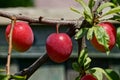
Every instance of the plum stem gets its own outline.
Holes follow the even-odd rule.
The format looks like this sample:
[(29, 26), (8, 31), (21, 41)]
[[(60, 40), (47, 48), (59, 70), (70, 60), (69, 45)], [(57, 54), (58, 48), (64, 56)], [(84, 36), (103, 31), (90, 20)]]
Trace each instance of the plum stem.
[(59, 31), (59, 28), (60, 24), (57, 24), (56, 27), (56, 32), (58, 35)]
[(16, 18), (14, 17), (12, 17), (11, 22), (11, 27), (10, 32), (8, 38), (9, 36), (9, 44), (8, 53), (6, 66), (6, 74), (9, 75), (10, 75), (10, 67), (11, 59), (12, 47), (12, 37), (14, 25), (16, 21)]

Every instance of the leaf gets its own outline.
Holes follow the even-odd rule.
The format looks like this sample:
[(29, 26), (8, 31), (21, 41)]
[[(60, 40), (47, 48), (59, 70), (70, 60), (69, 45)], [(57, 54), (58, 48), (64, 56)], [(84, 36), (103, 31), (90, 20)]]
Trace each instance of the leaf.
[(111, 79), (112, 80), (120, 80), (120, 76), (114, 71), (110, 69), (105, 69), (105, 71), (107, 74), (107, 76), (108, 74)]
[(76, 33), (75, 38), (76, 40), (83, 37), (87, 32), (88, 30), (88, 28), (82, 28)]
[(80, 76), (79, 76), (74, 79), (76, 80), (80, 80)]
[(89, 4), (88, 5), (91, 10), (93, 9), (91, 8), (93, 8), (95, 4), (95, 0), (89, 0)]
[(103, 45), (105, 47), (107, 55), (108, 53), (109, 55), (110, 50), (109, 49), (108, 40), (109, 42), (109, 37), (107, 33), (106, 32), (103, 27), (98, 26), (94, 26), (94, 34), (99, 44)]
[(120, 14), (117, 14), (115, 15), (111, 18), (108, 20), (112, 20), (119, 21), (120, 23)]
[(102, 15), (102, 17), (112, 14), (116, 14), (120, 12), (120, 6), (113, 8), (107, 12)]
[(109, 1), (117, 5), (119, 4), (120, 6), (120, 0), (111, 0)]
[(0, 69), (0, 73), (3, 72), (7, 71), (4, 69)]
[(108, 80), (112, 80), (108, 74), (106, 73), (104, 69), (97, 67), (93, 67), (95, 68), (91, 68), (90, 71), (93, 75), (97, 77), (98, 80), (102, 80), (103, 79), (103, 75), (100, 74), (104, 74)]
[(107, 79), (108, 80), (120, 80), (120, 78), (118, 74), (114, 71), (111, 69), (105, 69), (105, 70), (101, 68), (97, 67), (93, 67), (95, 68), (92, 68), (88, 71), (90, 72), (95, 76), (96, 76), (98, 80), (102, 80), (103, 78), (102, 74), (104, 74)]
[(26, 76), (23, 76), (11, 75), (11, 78), (17, 80), (26, 80)]
[(97, 68), (93, 68), (88, 71), (95, 76), (98, 80), (103, 80), (103, 72)]
[(117, 30), (117, 36), (116, 41), (116, 45), (120, 50), (120, 27), (118, 27)]
[(87, 39), (90, 40), (91, 40), (93, 36), (94, 28), (92, 27), (93, 28), (89, 28), (87, 34)]
[(84, 15), (83, 16), (85, 19), (86, 20), (91, 24), (93, 19), (93, 16), (91, 10), (87, 4), (86, 6), (86, 3), (82, 0), (74, 0), (77, 2), (81, 5), (82, 5), (83, 9), (84, 7), (84, 13), (83, 11)]
[(71, 7), (70, 9), (75, 12), (79, 14), (80, 14), (80, 11), (76, 9)]
[(10, 76), (8, 75), (0, 75), (0, 80), (9, 80)]
[(110, 69), (105, 69), (105, 72), (108, 74), (106, 75), (110, 75), (108, 76), (113, 80), (120, 80), (120, 76), (114, 71)]
[(85, 70), (87, 70), (89, 68), (91, 61), (92, 60), (88, 57), (87, 57), (85, 62), (84, 65)]
[(107, 3), (104, 3), (98, 7), (97, 12), (98, 13), (99, 13), (104, 9), (107, 7), (112, 7), (110, 6), (115, 7), (116, 5), (110, 2), (105, 2)]
[(73, 62), (75, 63), (72, 63), (72, 67), (74, 70), (79, 72), (80, 70), (79, 64), (77, 62)]
[(88, 55), (87, 52), (86, 48), (84, 49), (82, 49), (78, 58), (78, 62), (79, 64), (83, 64)]

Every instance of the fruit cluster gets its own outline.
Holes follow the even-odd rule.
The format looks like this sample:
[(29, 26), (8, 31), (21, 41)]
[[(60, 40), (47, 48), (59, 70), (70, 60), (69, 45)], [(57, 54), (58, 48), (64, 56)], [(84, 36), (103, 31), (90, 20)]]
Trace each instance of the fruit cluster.
[[(70, 37), (65, 33), (54, 33), (49, 36), (48, 37), (46, 41), (46, 47), (47, 53), (51, 60), (53, 60), (55, 62), (60, 63), (66, 61), (69, 57), (72, 51), (72, 41)], [(19, 52), (24, 52), (28, 50), (32, 45), (34, 40), (34, 35), (32, 30), (28, 23), (24, 22), (15, 22), (12, 35), (12, 43), (13, 49)], [(9, 41), (9, 37), (11, 26), (11, 24), (9, 24), (6, 29), (5, 34), (7, 42)]]

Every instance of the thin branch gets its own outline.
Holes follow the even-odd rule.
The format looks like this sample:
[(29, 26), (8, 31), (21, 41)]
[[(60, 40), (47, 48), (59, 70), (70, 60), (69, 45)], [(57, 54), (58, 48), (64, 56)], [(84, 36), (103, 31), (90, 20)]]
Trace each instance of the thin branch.
[(12, 38), (13, 30), (16, 19), (15, 17), (12, 17), (11, 23), (11, 27), (9, 35), (8, 34), (9, 40), (9, 44), (8, 53), (6, 66), (6, 74), (9, 75), (10, 75), (10, 67), (11, 59), (12, 47)]
[(16, 75), (23, 76), (27, 76), (27, 80), (38, 68), (49, 60), (49, 58), (47, 54), (43, 54), (45, 55), (39, 57), (32, 65), (25, 69), (24, 69), (21, 71), (15, 74)]

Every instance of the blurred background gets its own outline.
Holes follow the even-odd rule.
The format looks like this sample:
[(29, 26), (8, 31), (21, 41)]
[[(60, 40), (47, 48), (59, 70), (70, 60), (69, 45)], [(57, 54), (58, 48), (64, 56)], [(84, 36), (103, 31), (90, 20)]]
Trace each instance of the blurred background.
[[(82, 9), (80, 5), (73, 0), (0, 0), (0, 11), (2, 11), (17, 14), (21, 14), (29, 17), (38, 19), (41, 16), (48, 18), (54, 18), (61, 19), (59, 18), (70, 19), (77, 19), (81, 16), (75, 13), (70, 10), (70, 7), (74, 7), (80, 10), (81, 11)], [(31, 65), (37, 58), (45, 53), (45, 42), (48, 35), (56, 31), (55, 26), (47, 25), (31, 25), (31, 27), (33, 30), (35, 38), (34, 43), (30, 49), (26, 52), (22, 53), (17, 52), (13, 50), (11, 67), (11, 71), (13, 74)], [(75, 77), (79, 74), (74, 71), (73, 70), (71, 64), (76, 60), (77, 56), (77, 43), (74, 39), (74, 36), (73, 38), (73, 50), (72, 54), (69, 59), (65, 62), (60, 64), (55, 63), (51, 61), (49, 61), (46, 63), (41, 67), (33, 74), (29, 80), (75, 80)], [(88, 40), (87, 42), (89, 54), (92, 60), (90, 68), (91, 67), (112, 68), (114, 70), (118, 73), (120, 73), (120, 51), (119, 49), (115, 47), (111, 52), (109, 56), (103, 53), (101, 53), (95, 50), (92, 46)], [(6, 59), (8, 47), (8, 45), (5, 39), (5, 30), (8, 23), (10, 23), (10, 20), (2, 17), (0, 17), (0, 35), (1, 33), (0, 40), (0, 68), (5, 68), (6, 63)], [(60, 32), (66, 32), (67, 28), (68, 27), (61, 27), (60, 30)]]

